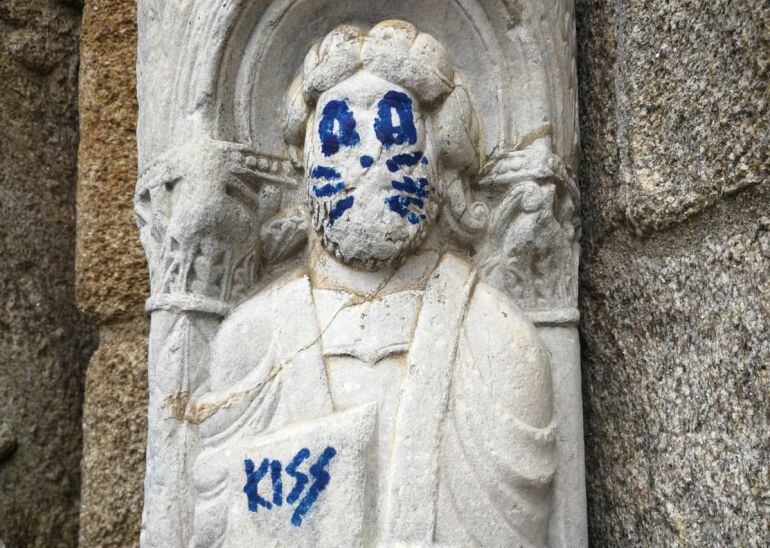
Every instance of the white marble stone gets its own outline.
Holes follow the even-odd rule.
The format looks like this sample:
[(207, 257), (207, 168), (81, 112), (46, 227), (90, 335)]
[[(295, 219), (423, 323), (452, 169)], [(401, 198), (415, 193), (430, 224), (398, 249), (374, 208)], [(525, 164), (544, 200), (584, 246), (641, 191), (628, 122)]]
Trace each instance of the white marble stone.
[(150, 403), (142, 546), (586, 546), (576, 295), (580, 199), (574, 179), (577, 138), (571, 2), (523, 2), (516, 11), (504, 1), (349, 3), (294, 1), (212, 3), (139, 0), (140, 176), (136, 193), (136, 214), (151, 270)]

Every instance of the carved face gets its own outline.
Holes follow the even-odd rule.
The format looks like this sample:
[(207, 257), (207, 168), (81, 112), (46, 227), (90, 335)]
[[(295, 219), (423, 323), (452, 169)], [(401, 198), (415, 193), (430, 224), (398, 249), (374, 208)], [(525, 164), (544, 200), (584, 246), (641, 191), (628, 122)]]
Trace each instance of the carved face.
[(305, 147), (305, 173), (315, 230), (320, 236), (323, 247), (342, 261), (360, 267), (370, 269), (398, 261), (423, 240), (438, 213), (438, 193), (432, 141), (426, 129), (425, 115), (412, 95), (404, 89), (366, 72), (360, 72), (354, 76), (323, 93), (319, 98), (314, 115), (308, 123)]

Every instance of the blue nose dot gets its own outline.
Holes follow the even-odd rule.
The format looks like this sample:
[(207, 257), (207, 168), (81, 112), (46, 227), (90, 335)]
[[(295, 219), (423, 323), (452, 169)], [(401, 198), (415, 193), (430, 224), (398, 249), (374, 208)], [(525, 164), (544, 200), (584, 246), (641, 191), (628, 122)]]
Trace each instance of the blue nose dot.
[(370, 167), (373, 163), (374, 161), (372, 157), (367, 155), (364, 155), (360, 157), (360, 163), (362, 167), (366, 168)]

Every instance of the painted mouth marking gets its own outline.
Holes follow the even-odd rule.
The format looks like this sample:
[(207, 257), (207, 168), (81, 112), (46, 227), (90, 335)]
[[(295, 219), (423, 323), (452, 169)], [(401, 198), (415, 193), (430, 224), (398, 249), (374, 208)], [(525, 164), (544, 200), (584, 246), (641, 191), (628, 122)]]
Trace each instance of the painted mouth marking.
[(424, 163), (427, 163), (427, 159), (423, 157), (422, 151), (416, 151), (413, 153), (409, 153), (397, 154), (385, 162), (390, 172), (394, 173), (402, 167), (409, 167), (414, 166), (422, 159)]
[(392, 187), (400, 193), (386, 197), (385, 201), (390, 210), (398, 214), (403, 218), (407, 218), (411, 224), (417, 224), (426, 219), (427, 217), (423, 211), (425, 206), (424, 198), (427, 198), (431, 192), (435, 192), (435, 190), (426, 178), (420, 178), (415, 181), (412, 177), (404, 176), (402, 181), (392, 181)]
[[(319, 186), (317, 185), (312, 185), (312, 192), (317, 197), (328, 197), (336, 194), (343, 190), (345, 186), (343, 180), (335, 183), (327, 183)], [(341, 175), (334, 168), (323, 166), (315, 166), (311, 173), (311, 178), (332, 181), (339, 179), (341, 179)]]
[(329, 226), (333, 226), (334, 222), (338, 219), (349, 209), (353, 206), (354, 201), (354, 197), (351, 195), (346, 197), (335, 202), (330, 211), (329, 216), (329, 220), (328, 222)]

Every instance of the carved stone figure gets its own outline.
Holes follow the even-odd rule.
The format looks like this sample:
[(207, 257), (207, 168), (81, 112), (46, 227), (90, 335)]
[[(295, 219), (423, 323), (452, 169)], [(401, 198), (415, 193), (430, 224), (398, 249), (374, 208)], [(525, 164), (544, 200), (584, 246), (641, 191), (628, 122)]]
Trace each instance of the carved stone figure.
[(557, 444), (559, 408), (551, 375), (561, 359), (574, 360), (559, 342), (565, 332), (535, 327), (532, 320), (552, 325), (573, 321), (578, 196), (567, 167), (549, 148), (548, 124), (522, 137), (518, 146), (488, 150), (485, 123), (462, 71), (442, 43), (410, 22), (392, 19), (366, 26), (342, 23), (310, 46), (278, 112), (286, 155), (257, 153), (251, 145), (221, 139), (199, 116), (191, 116), (188, 137), (146, 165), (136, 190), (136, 214), (151, 270), (150, 427), (142, 545), (147, 546), (561, 545), (582, 517), (554, 518), (570, 511), (583, 479), (558, 481), (558, 474), (570, 469), (563, 446)]

